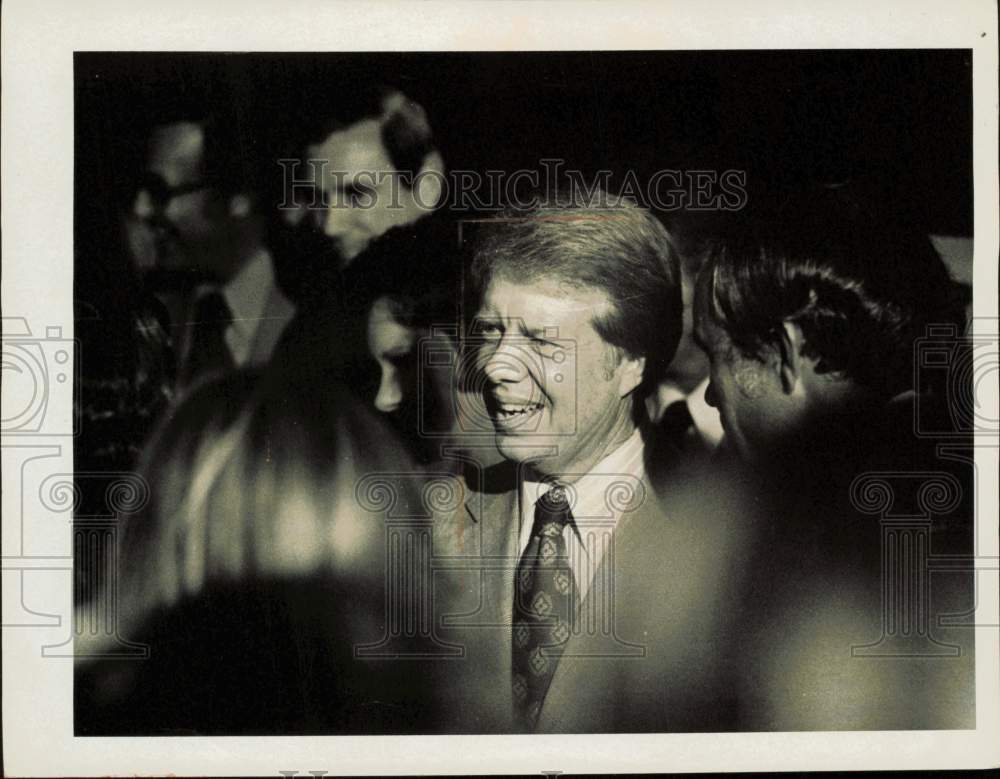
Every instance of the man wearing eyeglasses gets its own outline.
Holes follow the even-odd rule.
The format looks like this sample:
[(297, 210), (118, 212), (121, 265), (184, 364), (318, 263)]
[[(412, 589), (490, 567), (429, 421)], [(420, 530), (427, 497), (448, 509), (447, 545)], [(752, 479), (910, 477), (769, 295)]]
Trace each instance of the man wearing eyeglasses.
[(134, 197), (128, 231), (133, 258), (170, 310), (172, 335), (177, 358), (179, 388), (183, 389), (208, 375), (244, 365), (260, 365), (268, 362), (283, 330), (294, 314), (294, 307), (277, 286), (272, 259), (264, 243), (264, 226), (253, 181), (257, 163), (251, 158), (253, 142), (237, 133), (240, 124), (214, 118), (174, 121), (156, 126), (150, 136), (145, 172)]

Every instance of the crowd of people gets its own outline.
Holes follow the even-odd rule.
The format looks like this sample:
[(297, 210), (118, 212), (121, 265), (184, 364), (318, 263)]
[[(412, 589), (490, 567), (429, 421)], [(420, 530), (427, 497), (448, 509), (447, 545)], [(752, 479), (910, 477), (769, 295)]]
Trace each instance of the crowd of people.
[[(120, 520), (114, 632), (77, 636), (76, 734), (501, 733), (960, 728), (974, 727), (973, 631), (956, 618), (974, 607), (971, 572), (951, 569), (901, 605), (887, 595), (887, 581), (914, 574), (857, 490), (862, 476), (932, 475), (956, 485), (957, 499), (928, 511), (919, 479), (896, 489), (934, 554), (971, 554), (972, 520), (970, 463), (944, 459), (914, 429), (914, 403), (948, 418), (948, 389), (917, 369), (914, 349), (940, 325), (962, 334), (968, 302), (923, 231), (849, 184), (831, 185), (695, 237), (666, 215), (601, 189), (567, 189), (480, 219), (445, 208), (440, 187), (448, 162), (435, 140), (434, 117), (400, 88), (380, 86), (328, 107), (311, 105), (295, 136), (271, 142), (262, 128), (196, 103), (174, 104), (148, 128), (144, 165), (104, 263), (123, 293), (78, 304), (79, 341), (113, 338), (117, 358), (82, 376), (78, 470), (138, 470), (149, 486), (150, 501)], [(143, 660), (115, 658), (111, 645), (122, 637), (149, 650)], [(864, 651), (887, 636), (903, 642), (891, 652)], [(77, 609), (93, 610), (103, 594), (83, 591)]]

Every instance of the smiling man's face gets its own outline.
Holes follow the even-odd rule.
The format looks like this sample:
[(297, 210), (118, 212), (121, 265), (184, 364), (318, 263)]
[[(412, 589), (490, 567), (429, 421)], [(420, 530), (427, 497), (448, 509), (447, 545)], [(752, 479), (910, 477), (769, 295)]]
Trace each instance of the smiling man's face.
[(593, 319), (607, 313), (611, 304), (603, 291), (587, 288), (581, 289), (547, 279), (519, 285), (498, 277), (489, 284), (477, 317), (481, 340), (478, 363), (486, 377), (485, 401), (495, 428), (497, 448), (506, 459), (516, 462), (531, 462), (540, 474), (580, 476), (621, 444), (633, 431), (630, 393), (635, 387), (634, 376), (642, 376), (634, 361), (623, 357), (594, 328)]

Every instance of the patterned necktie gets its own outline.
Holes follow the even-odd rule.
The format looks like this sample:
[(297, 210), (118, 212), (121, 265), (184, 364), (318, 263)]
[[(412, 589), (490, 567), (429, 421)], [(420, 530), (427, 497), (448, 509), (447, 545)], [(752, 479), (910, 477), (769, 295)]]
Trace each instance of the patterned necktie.
[(569, 564), (563, 530), (572, 520), (567, 490), (557, 484), (537, 501), (531, 539), (521, 559), (515, 578), (515, 593), (513, 613), (512, 682), (515, 719), (526, 730), (533, 730), (554, 672), (572, 631), (571, 626), (579, 596)]
[(180, 378), (181, 385), (186, 387), (202, 377), (211, 373), (224, 372), (233, 368), (235, 364), (224, 336), (227, 329), (232, 322), (232, 313), (221, 292), (213, 291), (204, 295), (197, 300), (189, 327), (191, 328), (187, 357)]

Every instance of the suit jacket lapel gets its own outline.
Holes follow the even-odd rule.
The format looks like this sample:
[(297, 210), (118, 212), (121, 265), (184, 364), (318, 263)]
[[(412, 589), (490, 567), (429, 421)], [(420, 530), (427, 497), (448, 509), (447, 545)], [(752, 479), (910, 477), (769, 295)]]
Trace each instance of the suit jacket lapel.
[(458, 639), (468, 648), (467, 660), (462, 670), (471, 675), (467, 686), (476, 691), (480, 712), (489, 712), (486, 729), (502, 732), (510, 729), (512, 706), (511, 673), (511, 647), (514, 573), (516, 569), (518, 532), (517, 496), (515, 491), (481, 492), (473, 485), (467, 488), (463, 503), (449, 527), (441, 529), (451, 537), (441, 540), (442, 546), (459, 557), (448, 564), (461, 567), (465, 593), (460, 615), (457, 619)]
[(644, 493), (635, 495), (634, 509), (622, 513), (612, 537), (612, 544), (603, 557), (578, 614), (578, 628), (570, 638), (553, 676), (538, 722), (538, 730), (560, 730), (558, 723), (564, 713), (574, 713), (578, 691), (576, 687), (580, 679), (588, 677), (581, 665), (595, 662), (602, 658), (639, 658), (645, 656), (645, 647), (639, 643), (641, 636), (618, 635), (615, 617), (615, 578), (622, 556), (627, 554), (629, 549), (642, 542), (651, 523), (666, 521), (648, 478), (642, 480)]
[(255, 331), (248, 358), (248, 365), (260, 365), (268, 362), (285, 328), (295, 314), (295, 307), (292, 302), (288, 300), (276, 285), (272, 284), (268, 294), (267, 301), (260, 321)]
[[(518, 561), (518, 541), (519, 529), (518, 502), (516, 490), (495, 494), (477, 493), (479, 499), (466, 506), (471, 515), (475, 516), (481, 542), (479, 557), (485, 574), (489, 579), (488, 597), (492, 599), (489, 610), (490, 619), (498, 626), (502, 626), (509, 650), (514, 596), (513, 583)], [(509, 670), (510, 662), (508, 650), (506, 666)]]

